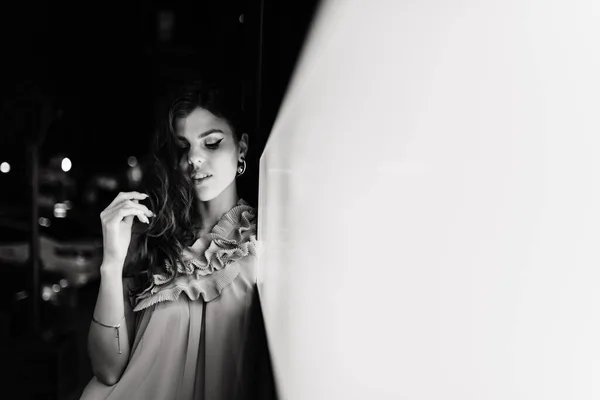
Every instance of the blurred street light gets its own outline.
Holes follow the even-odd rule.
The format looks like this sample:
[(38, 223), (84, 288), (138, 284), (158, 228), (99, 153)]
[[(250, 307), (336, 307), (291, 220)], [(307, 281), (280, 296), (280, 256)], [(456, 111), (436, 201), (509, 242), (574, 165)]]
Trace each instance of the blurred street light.
[(7, 162), (2, 162), (0, 165), (0, 172), (4, 173), (8, 173), (10, 170), (10, 164)]
[(61, 167), (64, 172), (68, 172), (71, 168), (72, 167), (72, 163), (70, 159), (66, 157), (62, 159), (61, 166)]
[(40, 217), (39, 219), (39, 223), (41, 226), (48, 227), (51, 225), (51, 220), (45, 217)]
[(142, 179), (143, 173), (141, 167), (138, 165), (136, 166), (128, 169), (127, 174), (127, 178), (129, 182), (129, 186), (132, 188), (136, 188), (138, 186)]
[(67, 208), (64, 203), (56, 203), (54, 206), (54, 216), (57, 218), (65, 218), (67, 213)]

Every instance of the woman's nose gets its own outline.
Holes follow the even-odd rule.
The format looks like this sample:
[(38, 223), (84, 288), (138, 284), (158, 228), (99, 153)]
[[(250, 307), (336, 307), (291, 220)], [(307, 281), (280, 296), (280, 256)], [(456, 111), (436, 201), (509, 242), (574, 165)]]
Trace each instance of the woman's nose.
[(199, 166), (203, 163), (204, 159), (204, 157), (201, 153), (200, 151), (191, 149), (188, 155), (188, 163), (193, 166)]
[(198, 157), (191, 157), (191, 155), (188, 159), (188, 164), (194, 167), (197, 167), (201, 165), (203, 161)]

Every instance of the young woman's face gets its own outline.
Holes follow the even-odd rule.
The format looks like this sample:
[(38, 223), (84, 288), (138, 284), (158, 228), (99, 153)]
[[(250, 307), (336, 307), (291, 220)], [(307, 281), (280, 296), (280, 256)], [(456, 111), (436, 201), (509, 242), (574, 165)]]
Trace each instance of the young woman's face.
[(208, 201), (215, 198), (234, 183), (239, 159), (245, 156), (247, 148), (247, 137), (245, 133), (237, 145), (231, 128), (225, 120), (202, 108), (197, 108), (187, 117), (177, 121), (176, 128), (179, 144), (184, 150), (179, 166), (184, 175), (190, 173), (199, 201)]

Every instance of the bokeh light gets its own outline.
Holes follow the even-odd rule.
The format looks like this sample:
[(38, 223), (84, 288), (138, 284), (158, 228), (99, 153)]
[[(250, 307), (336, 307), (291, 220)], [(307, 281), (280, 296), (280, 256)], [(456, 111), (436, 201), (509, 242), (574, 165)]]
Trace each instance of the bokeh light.
[(72, 167), (72, 163), (70, 159), (66, 157), (64, 157), (61, 163), (61, 167), (64, 172), (68, 172)]

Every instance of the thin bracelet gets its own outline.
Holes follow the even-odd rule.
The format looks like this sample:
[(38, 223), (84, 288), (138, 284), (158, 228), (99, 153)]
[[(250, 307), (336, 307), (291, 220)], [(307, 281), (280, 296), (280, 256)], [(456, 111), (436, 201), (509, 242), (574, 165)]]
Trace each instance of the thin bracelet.
[[(108, 328), (114, 328), (116, 331), (116, 336), (118, 344), (118, 348), (119, 354), (122, 354), (120, 344), (120, 340), (119, 329), (121, 325), (121, 323), (120, 323), (116, 325), (110, 325), (104, 324), (95, 319), (95, 318), (92, 314), (92, 321), (95, 323)], [(125, 318), (124, 316), (120, 321), (124, 320)]]

